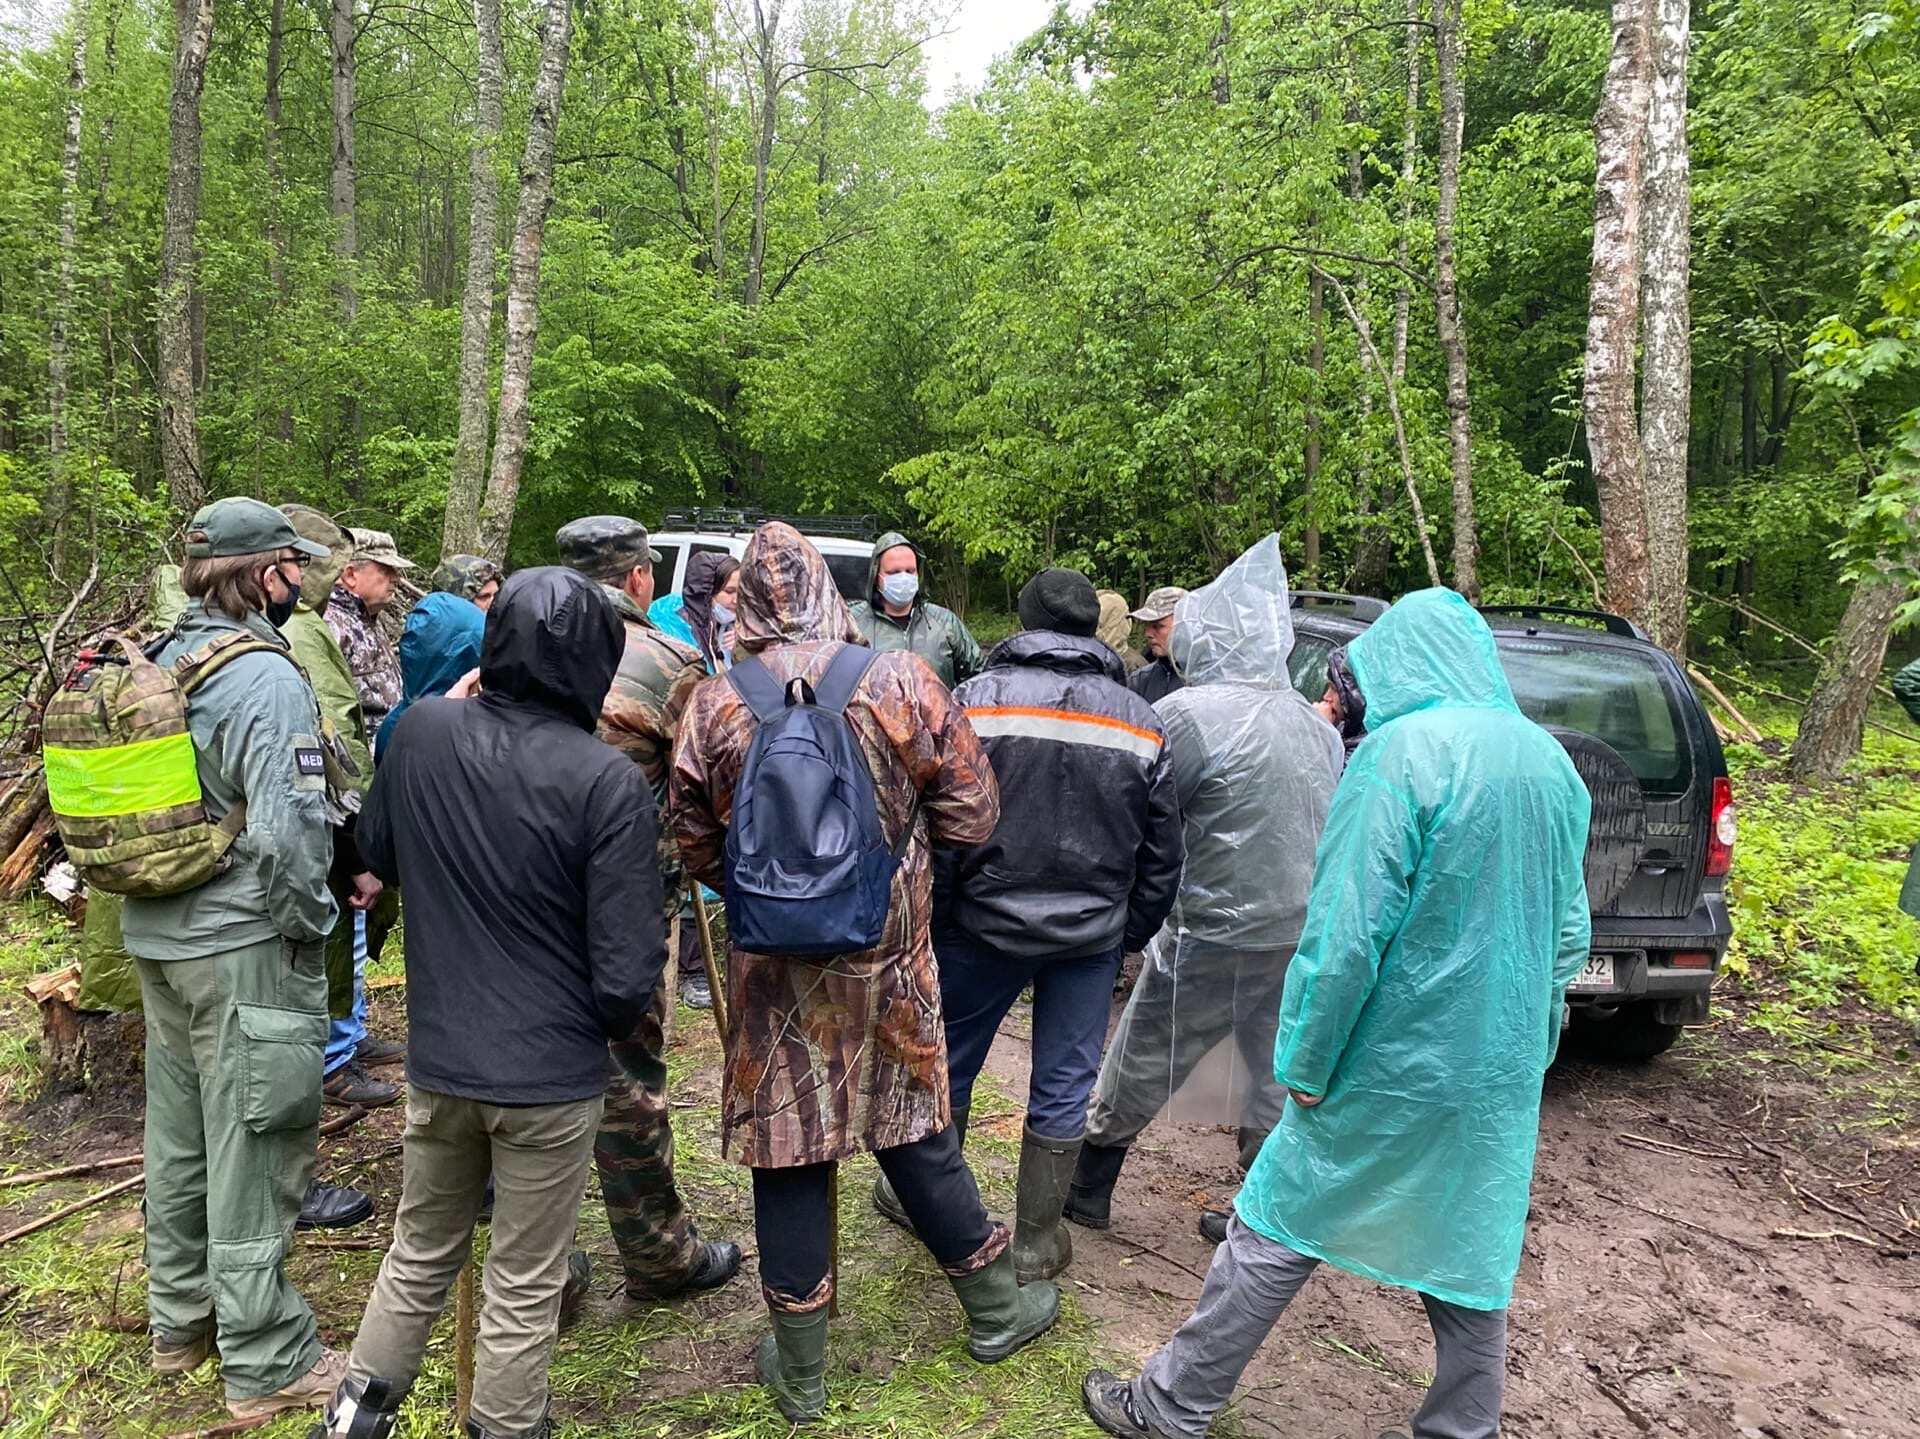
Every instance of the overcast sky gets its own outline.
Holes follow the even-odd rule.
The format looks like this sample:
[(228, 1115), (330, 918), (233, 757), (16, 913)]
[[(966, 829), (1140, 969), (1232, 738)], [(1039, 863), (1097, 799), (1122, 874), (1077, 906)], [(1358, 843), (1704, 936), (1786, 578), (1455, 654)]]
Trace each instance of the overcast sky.
[(989, 65), (1043, 23), (1052, 10), (1052, 0), (957, 0), (957, 14), (947, 27), (950, 32), (928, 43), (929, 103), (942, 103), (956, 83), (971, 89), (985, 82)]

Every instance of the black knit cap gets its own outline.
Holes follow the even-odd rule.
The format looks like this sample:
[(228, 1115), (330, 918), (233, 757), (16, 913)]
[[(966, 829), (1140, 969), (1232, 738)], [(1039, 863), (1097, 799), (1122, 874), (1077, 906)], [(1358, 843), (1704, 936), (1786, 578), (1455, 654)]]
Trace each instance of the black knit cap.
[(1029, 630), (1049, 630), (1086, 637), (1095, 636), (1099, 617), (1099, 601), (1092, 582), (1079, 571), (1063, 568), (1049, 568), (1036, 574), (1020, 592), (1017, 603), (1017, 613), (1023, 628)]

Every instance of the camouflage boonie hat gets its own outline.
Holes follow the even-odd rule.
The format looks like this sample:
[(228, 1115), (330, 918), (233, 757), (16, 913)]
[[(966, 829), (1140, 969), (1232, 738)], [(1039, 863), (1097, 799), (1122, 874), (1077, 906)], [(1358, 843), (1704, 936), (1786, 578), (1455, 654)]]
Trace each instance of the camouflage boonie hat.
[(390, 533), (371, 529), (351, 528), (349, 532), (354, 542), (354, 549), (349, 563), (377, 563), (397, 571), (411, 571), (418, 567), (400, 554)]
[(624, 516), (602, 515), (579, 518), (566, 524), (556, 532), (555, 541), (561, 563), (598, 581), (617, 584), (635, 568), (644, 563), (660, 563), (663, 555), (650, 547), (648, 531), (640, 522)]
[(430, 582), (432, 590), (454, 594), (474, 601), (488, 583), (504, 581), (503, 569), (489, 558), (468, 554), (457, 554), (446, 557), (433, 571)]
[(1186, 588), (1175, 586), (1164, 586), (1155, 589), (1149, 594), (1141, 607), (1130, 612), (1128, 618), (1145, 623), (1151, 623), (1171, 617), (1179, 601), (1187, 596), (1189, 592)]
[(300, 537), (326, 549), (329, 553), (323, 558), (316, 558), (306, 567), (302, 582), (302, 602), (310, 608), (318, 608), (323, 605), (349, 560), (352, 552), (352, 539), (348, 532), (323, 512), (305, 504), (293, 503), (279, 507)]

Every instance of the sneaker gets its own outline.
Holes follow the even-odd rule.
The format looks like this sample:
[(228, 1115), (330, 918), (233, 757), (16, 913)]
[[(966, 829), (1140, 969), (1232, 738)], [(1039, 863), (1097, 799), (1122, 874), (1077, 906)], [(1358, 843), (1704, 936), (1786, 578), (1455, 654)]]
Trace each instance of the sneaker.
[(406, 1058), (407, 1048), (403, 1043), (368, 1036), (356, 1048), (353, 1059), (363, 1067), (379, 1067), (400, 1063)]
[(323, 1079), (323, 1098), (325, 1103), (337, 1106), (371, 1108), (392, 1104), (401, 1098), (402, 1088), (398, 1085), (374, 1078), (356, 1061), (350, 1061)]
[(1121, 1439), (1166, 1439), (1160, 1433), (1150, 1427), (1140, 1413), (1131, 1391), (1131, 1383), (1105, 1370), (1095, 1369), (1087, 1374), (1082, 1385), (1083, 1404), (1089, 1416), (1100, 1429)]
[(373, 1216), (375, 1202), (364, 1192), (315, 1180), (308, 1185), (296, 1223), (296, 1229), (302, 1230), (351, 1228)]
[(206, 1361), (212, 1351), (212, 1330), (208, 1329), (195, 1336), (168, 1336), (158, 1331), (153, 1332), (151, 1338), (151, 1367), (154, 1374), (173, 1375), (190, 1373)]
[(244, 1398), (227, 1398), (227, 1409), (234, 1420), (257, 1420), (283, 1412), (324, 1407), (348, 1374), (348, 1353), (323, 1347), (319, 1358), (310, 1370), (279, 1390), (269, 1394)]
[(679, 998), (681, 1005), (691, 1009), (704, 1011), (712, 1008), (711, 989), (704, 969), (682, 975)]

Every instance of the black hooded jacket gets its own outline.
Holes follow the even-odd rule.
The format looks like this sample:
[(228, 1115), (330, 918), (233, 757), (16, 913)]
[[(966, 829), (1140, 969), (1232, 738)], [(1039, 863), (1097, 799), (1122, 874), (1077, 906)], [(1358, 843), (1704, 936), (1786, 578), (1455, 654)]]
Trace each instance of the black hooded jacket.
[(605, 1089), (608, 1038), (629, 1035), (642, 1016), (665, 963), (662, 890), (657, 865), (654, 801), (639, 768), (593, 734), (625, 642), (621, 623), (597, 585), (569, 569), (537, 568), (518, 572), (503, 587), (488, 616), (481, 659), (482, 696), (472, 700), (426, 699), (412, 705), (396, 726), (359, 823), (358, 842), (374, 873), (405, 890), (409, 1081), (426, 1090), (505, 1105), (547, 1104), (589, 1098)]
[(1001, 643), (987, 656), (987, 669), (954, 691), (990, 758), (1001, 793), (1001, 822), (988, 842), (968, 849), (936, 851), (935, 922), (1013, 954), (1060, 957), (1098, 953), (1122, 942), (1129, 951), (1142, 947), (1168, 915), (1176, 894), (1184, 856), (1181, 815), (1161, 726), (1152, 708), (1127, 689), (1120, 657), (1096, 639), (1049, 631), (1025, 631)]

